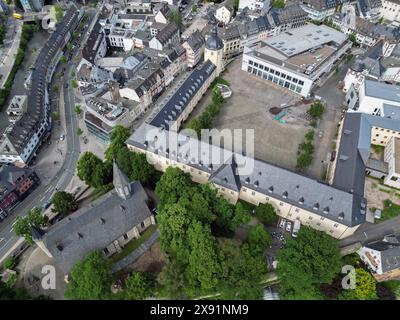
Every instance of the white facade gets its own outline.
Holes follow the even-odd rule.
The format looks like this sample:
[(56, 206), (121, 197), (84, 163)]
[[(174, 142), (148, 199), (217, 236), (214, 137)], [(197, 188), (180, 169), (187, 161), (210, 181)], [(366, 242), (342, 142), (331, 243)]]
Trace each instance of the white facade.
[(388, 20), (394, 22), (400, 22), (400, 2), (395, 0), (384, 0), (382, 3), (381, 11), (380, 12), (382, 17), (386, 20)]
[(241, 10), (247, 7), (252, 11), (255, 11), (260, 10), (264, 8), (264, 6), (268, 5), (269, 1), (257, 0), (240, 0), (238, 9)]
[(400, 168), (398, 167), (400, 163), (400, 139), (392, 136), (389, 141), (385, 148), (384, 155), (384, 161), (388, 163), (388, 175), (385, 177), (384, 184), (392, 187), (400, 189)]
[(304, 97), (308, 97), (313, 85), (313, 81), (305, 76), (287, 69), (287, 68), (275, 64), (247, 54), (246, 49), (243, 55), (242, 66), (242, 70), (266, 80), (275, 84), (286, 88)]
[(219, 8), (218, 8), (215, 13), (215, 18), (222, 23), (227, 24), (229, 23), (232, 17), (232, 13), (227, 7), (223, 6)]

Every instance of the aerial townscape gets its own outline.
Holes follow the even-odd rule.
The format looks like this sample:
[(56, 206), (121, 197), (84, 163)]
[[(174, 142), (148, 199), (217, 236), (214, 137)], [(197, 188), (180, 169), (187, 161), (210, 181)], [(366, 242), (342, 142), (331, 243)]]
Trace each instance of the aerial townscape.
[(171, 300), (400, 300), (400, 0), (177, 0), (82, 0), (78, 1), (0, 0), (0, 300), (150, 300), (157, 302)]

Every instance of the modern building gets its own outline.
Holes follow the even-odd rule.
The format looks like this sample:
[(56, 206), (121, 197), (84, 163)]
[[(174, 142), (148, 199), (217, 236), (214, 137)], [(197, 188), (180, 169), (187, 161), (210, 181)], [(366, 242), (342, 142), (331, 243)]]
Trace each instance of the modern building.
[(103, 196), (87, 207), (82, 208), (58, 222), (46, 230), (32, 229), (32, 235), (34, 240), (38, 245), (53, 260), (67, 276), (75, 264), (85, 258), (86, 255), (94, 251), (101, 251), (104, 257), (108, 257), (120, 251), (131, 241), (140, 237), (140, 234), (150, 226), (155, 224), (155, 220), (147, 206), (148, 196), (139, 181), (129, 182), (128, 178), (114, 164), (113, 179), (114, 189)]
[(306, 25), (267, 39), (252, 47), (245, 48), (242, 63), (242, 70), (294, 92), (304, 97), (309, 97), (314, 86), (324, 80), (335, 68), (338, 61), (341, 61), (350, 49), (352, 44), (343, 33), (323, 25), (318, 26), (311, 24)]
[(392, 85), (381, 82), (365, 79), (361, 85), (357, 94), (352, 84), (346, 95), (347, 104), (350, 111), (360, 112), (394, 119), (400, 119), (400, 86)]
[(62, 55), (62, 51), (70, 39), (81, 18), (83, 17), (83, 10), (78, 8), (72, 4), (57, 27), (41, 50), (35, 62), (31, 77), (31, 87), (28, 95), (27, 112), (12, 126), (11, 130), (6, 131), (0, 139), (0, 163), (15, 163), (28, 164), (36, 154), (41, 142), (49, 136), (52, 122), (50, 115), (49, 92), (51, 89), (49, 84), (58, 63)]
[(3, 165), (0, 169), (0, 222), (10, 215), (13, 208), (27, 197), (39, 184), (40, 180), (34, 171), (28, 168), (22, 168), (11, 165)]
[(388, 235), (379, 240), (371, 242), (363, 246), (357, 253), (372, 272), (377, 281), (384, 281), (400, 279), (400, 237), (397, 235)]

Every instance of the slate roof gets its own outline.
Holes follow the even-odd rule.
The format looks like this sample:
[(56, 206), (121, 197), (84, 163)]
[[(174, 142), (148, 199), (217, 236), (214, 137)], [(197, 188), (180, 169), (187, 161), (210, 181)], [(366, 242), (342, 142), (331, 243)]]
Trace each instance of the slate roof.
[(159, 40), (161, 44), (164, 44), (168, 42), (170, 38), (172, 38), (179, 30), (175, 23), (169, 23), (168, 25), (159, 31), (155, 37)]
[(391, 101), (395, 102), (400, 103), (400, 86), (386, 84), (386, 83), (374, 81), (366, 79), (364, 82), (365, 94), (367, 96), (373, 97), (387, 101)]
[(193, 97), (199, 90), (207, 79), (211, 76), (212, 72), (215, 70), (216, 66), (208, 60), (205, 63), (194, 69), (178, 89), (161, 109), (156, 116), (152, 119), (150, 123), (155, 126), (160, 127), (169, 128), (170, 122), (175, 121), (187, 106)]
[[(319, 215), (348, 226), (359, 225), (365, 221), (365, 215), (360, 211), (366, 208), (364, 199), (349, 192), (328, 185), (271, 164), (238, 154), (193, 138), (188, 137), (183, 134), (165, 130), (151, 124), (143, 123), (127, 141), (127, 144), (161, 155), (172, 160), (187, 164), (189, 166), (210, 174), (210, 178), (235, 191), (241, 186), (250, 190), (254, 190), (304, 209)], [(237, 167), (237, 175), (233, 178), (234, 167), (230, 166), (234, 154)]]
[(131, 182), (132, 196), (125, 200), (119, 197), (115, 189), (111, 191), (93, 203), (88, 207), (82, 208), (57, 223), (44, 232), (36, 230), (34, 240), (41, 240), (53, 256), (58, 266), (67, 274), (77, 262), (82, 260), (87, 254), (96, 250), (102, 250), (137, 225), (152, 215), (146, 204), (147, 196), (140, 182)]
[(366, 244), (365, 247), (381, 252), (381, 266), (383, 273), (390, 271), (394, 269), (400, 268), (400, 236), (391, 235), (383, 238), (383, 239)]
[(200, 31), (196, 30), (195, 32), (190, 35), (186, 41), (193, 51), (195, 52), (201, 48), (204, 44), (205, 43), (205, 39), (201, 33)]

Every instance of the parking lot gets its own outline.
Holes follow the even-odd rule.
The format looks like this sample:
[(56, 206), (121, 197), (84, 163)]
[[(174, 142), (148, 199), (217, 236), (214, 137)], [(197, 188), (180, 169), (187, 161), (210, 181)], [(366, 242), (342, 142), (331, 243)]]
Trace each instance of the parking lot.
[(267, 229), (271, 235), (272, 239), (272, 244), (266, 251), (266, 258), (268, 266), (272, 268), (272, 262), (276, 260), (276, 256), (279, 250), (284, 247), (288, 238), (293, 236), (293, 232), (294, 222), (283, 218), (279, 218), (277, 224), (274, 226), (266, 226), (266, 230)]

